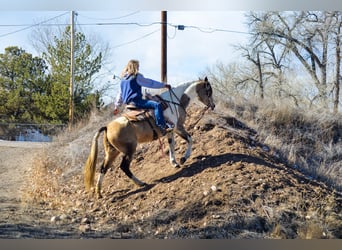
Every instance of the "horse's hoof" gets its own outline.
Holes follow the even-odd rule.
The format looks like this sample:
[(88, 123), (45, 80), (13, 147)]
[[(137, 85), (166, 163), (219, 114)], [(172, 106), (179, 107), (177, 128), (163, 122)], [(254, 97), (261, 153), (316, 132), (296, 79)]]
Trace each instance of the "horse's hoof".
[(186, 158), (184, 157), (183, 156), (180, 160), (180, 162), (182, 165), (186, 162)]
[(140, 186), (138, 187), (142, 187), (147, 186), (147, 183), (140, 181), (133, 181), (135, 185)]
[(180, 166), (176, 161), (172, 161), (171, 165), (175, 168), (180, 168)]

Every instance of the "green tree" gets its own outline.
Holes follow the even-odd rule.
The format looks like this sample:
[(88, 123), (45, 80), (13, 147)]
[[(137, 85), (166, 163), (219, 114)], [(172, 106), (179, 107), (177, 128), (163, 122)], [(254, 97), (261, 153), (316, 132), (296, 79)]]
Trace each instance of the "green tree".
[(39, 93), (44, 94), (46, 86), (45, 85), (47, 78), (46, 72), (47, 66), (44, 60), (38, 57), (34, 57), (22, 49), (14, 46), (5, 48), (5, 53), (0, 55), (0, 120), (6, 122), (35, 122), (40, 115), (39, 107), (36, 105), (35, 98), (36, 94)]
[[(42, 108), (44, 107), (45, 114), (50, 116), (54, 121), (59, 120), (64, 123), (68, 122), (69, 102), (70, 68), (71, 59), (70, 52), (70, 26), (68, 26), (60, 37), (55, 36), (53, 41), (47, 45), (46, 52), (43, 53), (43, 57), (50, 66), (51, 84), (49, 95), (42, 97), (40, 97), (41, 101), (40, 103)], [(101, 69), (102, 56), (101, 52), (97, 53), (94, 53), (91, 46), (87, 41), (85, 35), (78, 31), (75, 35), (75, 70), (74, 93), (74, 115), (76, 119), (81, 118), (88, 114), (94, 103), (94, 78), (96, 74)]]

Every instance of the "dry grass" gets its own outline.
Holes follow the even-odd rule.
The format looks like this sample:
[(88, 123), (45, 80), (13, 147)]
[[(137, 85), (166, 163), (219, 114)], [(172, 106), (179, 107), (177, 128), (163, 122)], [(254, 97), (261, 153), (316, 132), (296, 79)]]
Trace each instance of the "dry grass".
[[(51, 209), (63, 207), (67, 202), (71, 203), (74, 201), (65, 199), (68, 195), (77, 192), (84, 192), (79, 187), (82, 177), (84, 164), (89, 151), (92, 136), (96, 128), (101, 126), (111, 119), (111, 109), (109, 108), (101, 112), (95, 111), (90, 115), (89, 119), (77, 123), (71, 130), (67, 129), (58, 135), (53, 139), (54, 143), (54, 147), (50, 147), (44, 152), (40, 154), (35, 159), (29, 180), (31, 182), (26, 189), (25, 194), (26, 201), (35, 202), (44, 200), (48, 200)], [(98, 157), (101, 160), (102, 155)], [(103, 145), (100, 143), (99, 148)]]
[(307, 110), (293, 107), (283, 103), (277, 103), (262, 101), (245, 100), (241, 98), (237, 98), (233, 101), (227, 102), (223, 102), (222, 106), (229, 109), (232, 114), (238, 117), (258, 131), (259, 140), (276, 150), (279, 156), (290, 165), (295, 168), (299, 169), (315, 179), (319, 179), (341, 192), (342, 190), (342, 113), (334, 114), (327, 111), (315, 109)]

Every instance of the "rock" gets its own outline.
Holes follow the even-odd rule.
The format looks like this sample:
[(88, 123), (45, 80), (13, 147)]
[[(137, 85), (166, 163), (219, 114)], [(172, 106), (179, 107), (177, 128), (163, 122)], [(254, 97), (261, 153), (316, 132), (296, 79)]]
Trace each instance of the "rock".
[(84, 217), (81, 221), (82, 224), (90, 224), (90, 220), (89, 219), (85, 217), (85, 219)]
[(215, 214), (211, 216), (213, 217), (211, 218), (216, 219), (220, 219), (223, 217), (221, 215)]
[(62, 219), (58, 216), (54, 216), (52, 217), (51, 217), (50, 221), (54, 223), (61, 220)]
[(79, 226), (79, 230), (82, 232), (87, 232), (91, 230), (91, 228), (89, 224), (82, 224)]
[(60, 217), (61, 220), (65, 221), (66, 220), (70, 220), (71, 218), (71, 217), (65, 214), (62, 214)]

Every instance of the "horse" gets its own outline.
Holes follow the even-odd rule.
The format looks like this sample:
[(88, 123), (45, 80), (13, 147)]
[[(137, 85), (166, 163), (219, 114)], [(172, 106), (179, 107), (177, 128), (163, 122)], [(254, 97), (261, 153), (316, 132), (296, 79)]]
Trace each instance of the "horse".
[[(140, 121), (131, 121), (124, 112), (120, 117), (116, 118), (105, 126), (100, 128), (95, 134), (93, 138), (90, 152), (84, 167), (84, 184), (87, 191), (94, 187), (94, 181), (98, 150), (98, 137), (103, 132), (103, 139), (105, 156), (100, 168), (100, 172), (95, 189), (98, 198), (102, 198), (101, 190), (103, 179), (108, 169), (119, 154), (123, 154), (120, 168), (137, 186), (145, 186), (146, 184), (133, 175), (129, 168), (138, 144), (152, 141), (163, 136), (160, 131), (156, 126), (153, 117), (148, 118)], [(187, 149), (184, 156), (180, 158), (180, 163), (184, 164), (191, 154), (192, 146), (192, 140), (191, 135), (184, 129), (184, 124), (187, 114), (186, 110), (190, 103), (198, 101), (204, 104), (208, 110), (210, 108), (213, 110), (215, 106), (213, 99), (213, 91), (207, 77), (196, 81), (185, 83), (162, 93), (160, 97), (168, 104), (163, 113), (166, 120), (171, 122), (174, 126), (173, 130), (165, 135), (168, 139), (170, 164), (174, 167), (180, 167), (175, 158), (175, 151), (174, 132), (187, 142)]]

